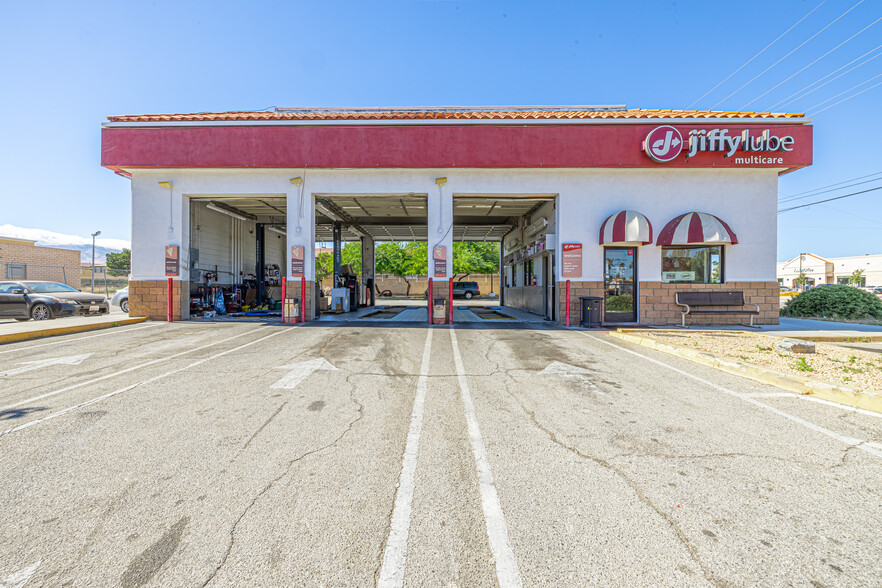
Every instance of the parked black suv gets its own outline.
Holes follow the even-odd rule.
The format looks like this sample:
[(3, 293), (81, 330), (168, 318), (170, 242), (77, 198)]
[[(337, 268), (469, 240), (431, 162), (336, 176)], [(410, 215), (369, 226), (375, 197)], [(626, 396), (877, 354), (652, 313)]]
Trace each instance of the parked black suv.
[(103, 295), (86, 293), (66, 285), (54, 282), (32, 281), (2, 281), (0, 285), (0, 319), (13, 318), (20, 321), (32, 320), (46, 320), (61, 316), (99, 314), (107, 314), (110, 306)]

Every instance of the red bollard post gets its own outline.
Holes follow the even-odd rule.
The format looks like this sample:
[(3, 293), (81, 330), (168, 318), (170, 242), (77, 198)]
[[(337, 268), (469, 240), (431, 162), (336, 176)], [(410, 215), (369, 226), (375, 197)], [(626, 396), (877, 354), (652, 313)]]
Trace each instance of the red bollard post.
[(448, 323), (452, 325), (453, 323), (453, 283), (452, 278), (449, 282), (449, 297), (448, 301), (449, 315)]
[(287, 288), (286, 290), (287, 282), (287, 278), (282, 276), (282, 281), (281, 285), (282, 289), (282, 323), (288, 323), (288, 319), (286, 311), (287, 309)]
[(305, 276), (301, 276), (300, 301), (300, 315), (299, 322), (304, 324), (305, 320), (305, 305), (306, 295), (305, 291), (306, 285)]
[(429, 277), (428, 284), (427, 300), (428, 320), (428, 324), (431, 325), (433, 324), (433, 320), (432, 316), (433, 310), (433, 279)]
[(570, 297), (571, 285), (570, 280), (566, 280), (566, 327), (570, 327)]
[(169, 276), (168, 281), (167, 304), (167, 322), (173, 322), (173, 278)]

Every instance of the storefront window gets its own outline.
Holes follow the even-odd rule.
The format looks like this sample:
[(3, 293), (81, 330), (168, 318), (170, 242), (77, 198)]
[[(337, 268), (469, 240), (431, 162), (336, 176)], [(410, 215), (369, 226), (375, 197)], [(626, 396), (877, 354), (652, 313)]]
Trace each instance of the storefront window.
[(699, 246), (697, 247), (663, 247), (662, 252), (662, 281), (666, 283), (723, 283), (723, 267), (722, 246)]

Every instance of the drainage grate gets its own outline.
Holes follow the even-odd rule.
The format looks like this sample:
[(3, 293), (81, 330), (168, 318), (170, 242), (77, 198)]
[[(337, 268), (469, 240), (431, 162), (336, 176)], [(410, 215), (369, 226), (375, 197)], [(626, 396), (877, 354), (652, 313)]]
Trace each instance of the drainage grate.
[(476, 308), (474, 307), (469, 309), (480, 318), (484, 320), (514, 320), (514, 317), (502, 313), (494, 309), (482, 308)]
[(382, 308), (359, 317), (359, 319), (389, 319), (394, 317), (405, 310), (405, 307), (389, 307), (385, 308)]

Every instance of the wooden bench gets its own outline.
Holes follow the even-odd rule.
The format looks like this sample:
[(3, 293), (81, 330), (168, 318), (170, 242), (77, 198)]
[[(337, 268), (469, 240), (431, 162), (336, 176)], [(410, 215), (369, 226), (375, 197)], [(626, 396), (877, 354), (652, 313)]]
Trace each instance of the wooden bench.
[[(750, 327), (754, 326), (754, 316), (760, 314), (760, 308), (758, 304), (746, 302), (742, 291), (686, 291), (675, 293), (675, 301), (678, 306), (684, 307), (681, 311), (681, 326), (685, 327), (685, 319), (687, 315), (712, 314), (727, 315), (750, 315)], [(742, 306), (753, 305), (756, 310), (743, 308), (739, 309), (698, 309), (694, 307), (721, 307)]]

